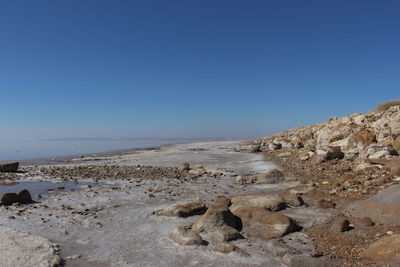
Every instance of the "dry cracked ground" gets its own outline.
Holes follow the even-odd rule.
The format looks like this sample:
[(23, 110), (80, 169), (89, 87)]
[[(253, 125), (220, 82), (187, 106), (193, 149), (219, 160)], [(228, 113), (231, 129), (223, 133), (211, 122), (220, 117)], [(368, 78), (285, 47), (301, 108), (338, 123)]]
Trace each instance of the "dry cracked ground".
[[(279, 167), (265, 161), (263, 155), (238, 152), (234, 149), (240, 142), (210, 142), (169, 146), (156, 150), (138, 151), (134, 153), (107, 157), (75, 159), (63, 164), (44, 166), (25, 166), (20, 168), (21, 172), (16, 174), (2, 174), (1, 192), (18, 191), (26, 187), (31, 193), (35, 203), (1, 206), (0, 219), (2, 237), (0, 241), (0, 266), (235, 266), (332, 266), (336, 263), (327, 259), (322, 251), (316, 246), (307, 231), (311, 227), (326, 226), (339, 218), (336, 210), (321, 208), (303, 202), (299, 195), (307, 193), (308, 184), (305, 188), (297, 177), (286, 175), (276, 170), (268, 172)], [(337, 229), (331, 230), (340, 232), (349, 225), (341, 221), (333, 224)], [(255, 183), (248, 184), (244, 182), (253, 179)]]

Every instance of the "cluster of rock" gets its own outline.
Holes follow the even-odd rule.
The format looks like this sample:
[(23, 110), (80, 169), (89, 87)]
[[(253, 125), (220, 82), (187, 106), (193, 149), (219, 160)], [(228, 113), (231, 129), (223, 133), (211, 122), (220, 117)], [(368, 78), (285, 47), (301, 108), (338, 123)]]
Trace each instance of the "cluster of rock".
[(19, 203), (20, 204), (28, 204), (33, 202), (30, 192), (26, 189), (22, 189), (18, 194), (9, 192), (10, 193), (5, 193), (1, 196), (0, 201), (0, 205), (8, 206), (11, 205)]
[(50, 177), (62, 177), (65, 179), (84, 178), (103, 179), (109, 179), (107, 178), (116, 179), (134, 178), (153, 179), (194, 179), (207, 173), (203, 166), (196, 166), (192, 169), (187, 163), (180, 166), (145, 166), (141, 165), (131, 166), (105, 165), (81, 165), (59, 166), (45, 166), (39, 167), (30, 170), (30, 174), (40, 175)]
[(325, 122), (311, 126), (307, 126), (296, 128), (271, 136), (256, 140), (255, 144), (247, 146), (247, 150), (254, 152), (260, 151), (277, 150), (284, 148), (289, 149), (295, 149), (306, 148), (308, 151), (298, 159), (303, 161), (310, 160), (316, 163), (319, 163), (335, 159), (341, 159), (350, 160), (358, 164), (360, 168), (365, 168), (368, 162), (373, 163), (375, 159), (384, 159), (388, 162), (398, 160), (398, 156), (400, 152), (400, 105), (395, 101), (392, 106), (388, 106), (363, 114), (359, 113), (340, 118), (333, 118)]
[[(224, 253), (235, 252), (243, 256), (251, 256), (248, 252), (238, 247), (230, 242), (231, 241), (248, 237), (257, 238), (263, 240), (271, 240), (299, 230), (300, 228), (294, 220), (287, 216), (279, 212), (288, 206), (287, 202), (293, 203), (293, 201), (287, 201), (278, 194), (274, 193), (270, 194), (241, 195), (230, 198), (223, 196), (219, 196), (207, 207), (205, 202), (201, 200), (197, 200), (181, 203), (177, 203), (165, 209), (153, 212), (157, 216), (185, 217), (202, 214), (202, 215), (189, 225), (180, 226), (171, 232), (169, 236), (172, 240), (181, 245), (187, 245), (208, 246), (214, 251)], [(303, 202), (299, 200), (297, 204), (302, 206)]]

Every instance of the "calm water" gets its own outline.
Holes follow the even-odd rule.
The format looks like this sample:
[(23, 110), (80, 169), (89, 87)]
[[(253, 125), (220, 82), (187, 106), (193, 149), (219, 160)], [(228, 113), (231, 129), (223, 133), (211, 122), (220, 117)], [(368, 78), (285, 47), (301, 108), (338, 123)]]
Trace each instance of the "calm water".
[(0, 141), (0, 161), (24, 160), (68, 156), (74, 155), (89, 154), (104, 152), (111, 152), (120, 150), (124, 150), (142, 148), (157, 147), (165, 145), (181, 143), (188, 143), (202, 141), (207, 141), (222, 140), (220, 139), (211, 138), (209, 139), (139, 139), (119, 140), (105, 139), (65, 140), (45, 140), (23, 141)]

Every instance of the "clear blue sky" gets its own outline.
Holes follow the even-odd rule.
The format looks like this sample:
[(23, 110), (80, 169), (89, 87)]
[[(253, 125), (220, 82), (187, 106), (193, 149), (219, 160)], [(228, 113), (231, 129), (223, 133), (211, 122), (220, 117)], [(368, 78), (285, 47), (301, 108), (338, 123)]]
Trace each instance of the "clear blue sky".
[(400, 97), (400, 1), (340, 0), (336, 1), (260, 0), (245, 1), (227, 0), (178, 1), (170, 0), (126, 0), (10, 1), (0, 0), (0, 139), (17, 138), (110, 137), (140, 137), (144, 136), (191, 137), (208, 136), (245, 137), (263, 136), (282, 129), (322, 121), (334, 116), (340, 116), (372, 110), (377, 102)]

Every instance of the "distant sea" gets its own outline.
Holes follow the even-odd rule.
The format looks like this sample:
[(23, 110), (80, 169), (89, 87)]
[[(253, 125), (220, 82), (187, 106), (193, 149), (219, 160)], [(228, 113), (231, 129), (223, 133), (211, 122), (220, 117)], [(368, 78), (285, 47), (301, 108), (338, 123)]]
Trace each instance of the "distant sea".
[(65, 157), (79, 155), (90, 155), (98, 153), (108, 153), (117, 152), (123, 150), (130, 150), (159, 147), (173, 144), (212, 141), (218, 141), (225, 140), (222, 138), (139, 138), (128, 139), (88, 138), (78, 138), (76, 139), (51, 139), (28, 141), (8, 141), (0, 140), (0, 161), (29, 160), (45, 158)]

